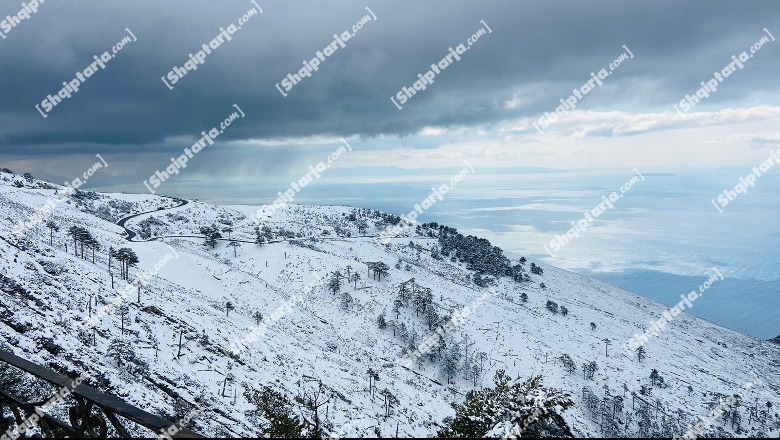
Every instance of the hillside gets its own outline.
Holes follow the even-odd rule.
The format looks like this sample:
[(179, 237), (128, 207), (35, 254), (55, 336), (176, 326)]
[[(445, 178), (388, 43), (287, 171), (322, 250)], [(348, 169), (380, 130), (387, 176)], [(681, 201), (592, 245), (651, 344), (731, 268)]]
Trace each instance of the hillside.
[[(428, 224), (382, 245), (373, 240), (394, 217), (373, 211), (341, 206), (290, 205), (263, 223), (264, 244), (256, 244), (252, 206), (218, 206), (149, 195), (77, 193), (55, 207), (49, 217), (61, 230), (52, 233), (42, 221), (14, 240), (11, 231), (64, 188), (0, 171), (0, 347), (26, 359), (70, 375), (81, 374), (86, 364), (101, 375), (86, 380), (91, 385), (152, 413), (172, 418), (193, 404), (206, 410), (194, 419), (191, 429), (208, 436), (253, 437), (264, 422), (247, 397), (269, 385), (292, 401), (297, 395), (310, 395), (322, 382), (324, 406), (319, 409), (327, 430), (349, 437), (434, 436), (468, 391), (490, 385), (498, 368), (517, 379), (542, 374), (544, 385), (570, 392), (576, 405), (563, 415), (576, 436), (601, 436), (603, 416), (600, 401), (606, 395), (610, 404), (625, 395), (622, 409), (609, 408), (617, 428), (607, 428), (606, 435), (679, 435), (718, 404), (718, 398), (734, 394), (755, 377), (761, 380), (742, 397), (741, 423), (716, 421), (709, 431), (775, 437), (780, 433), (780, 347), (682, 313), (645, 345), (646, 359), (629, 356), (622, 346), (662, 316), (668, 307), (607, 284), (553, 267), (506, 254), (511, 266), (522, 266), (520, 280), (498, 273), (493, 288), (477, 286), (468, 264), (452, 255), (442, 255), (438, 237), (449, 229)], [(449, 347), (458, 344), (470, 366), (460, 369), (449, 384), (441, 361), (420, 360), (407, 369), (397, 363), (414, 336), (416, 343), (434, 333), (412, 303), (393, 312), (400, 284), (413, 278), (418, 290), (430, 289), (429, 307), (442, 317), (484, 296), (485, 300), (450, 336)], [(90, 332), (79, 326), (146, 269), (156, 272), (138, 294), (135, 290), (125, 300), (128, 316), (110, 312)], [(303, 299), (269, 324), (264, 336), (236, 355), (230, 352), (231, 344), (246, 337), (256, 323), (256, 311), (268, 317), (295, 294)], [(115, 258), (113, 263), (115, 290), (108, 269), (108, 249), (130, 248), (140, 259), (127, 280), (120, 279)], [(87, 229), (101, 248), (82, 252), (67, 232), (73, 225)], [(205, 246), (200, 227), (228, 228), (238, 246), (229, 246), (228, 231), (213, 246)], [(361, 280), (344, 280), (335, 294), (328, 287), (335, 272), (360, 274)], [(389, 271), (377, 279), (367, 270), (370, 262), (385, 262)], [(120, 364), (110, 355), (112, 343), (124, 346), (126, 363)], [(596, 361), (598, 368), (590, 380), (583, 377), (582, 364)], [(569, 374), (558, 358), (567, 353), (578, 369)], [(552, 313), (546, 306), (548, 299), (568, 309), (568, 314)], [(373, 394), (370, 390), (368, 368), (379, 373)], [(650, 384), (653, 368), (663, 377), (664, 386)], [(380, 329), (377, 322), (380, 313), (396, 325)], [(398, 401), (387, 409), (382, 392), (391, 394)], [(401, 322), (408, 335), (406, 343), (400, 337)], [(533, 274), (531, 263), (543, 269)], [(644, 417), (651, 425), (639, 426)]]

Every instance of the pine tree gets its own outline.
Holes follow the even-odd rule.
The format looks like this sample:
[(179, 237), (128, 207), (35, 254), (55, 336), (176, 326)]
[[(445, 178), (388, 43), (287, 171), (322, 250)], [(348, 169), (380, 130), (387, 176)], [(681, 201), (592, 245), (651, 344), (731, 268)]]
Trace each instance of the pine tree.
[(429, 328), (429, 331), (433, 330), (433, 327), (437, 325), (440, 321), (440, 317), (437, 312), (433, 307), (429, 307), (425, 314), (425, 321)]
[(654, 387), (659, 377), (659, 374), (657, 370), (656, 369), (652, 369), (649, 378), (651, 379), (651, 383)]
[(328, 290), (330, 290), (334, 295), (338, 292), (340, 291), (341, 285), (340, 277), (336, 276), (336, 274), (333, 274), (333, 275), (329, 281), (328, 286)]
[(575, 373), (577, 369), (576, 365), (572, 358), (567, 354), (563, 354), (559, 359), (560, 359), (563, 365), (565, 370), (570, 373)]
[(94, 240), (88, 230), (79, 226), (71, 226), (68, 230), (68, 235), (72, 237), (74, 241), (74, 255), (79, 256), (79, 243), (80, 245), (81, 257), (84, 258), (84, 250), (85, 244), (89, 242), (90, 240)]
[(411, 352), (415, 351), (420, 343), (418, 335), (415, 329), (413, 327), (411, 331), (409, 334), (408, 340), (408, 344), (407, 349)]
[(213, 248), (216, 246), (218, 239), (222, 237), (218, 227), (214, 223), (210, 226), (206, 227), (200, 227), (200, 233), (205, 237), (204, 245), (209, 247), (209, 244)]
[(97, 240), (90, 236), (91, 237), (88, 237), (85, 243), (88, 249), (92, 250), (92, 262), (94, 265), (95, 261), (95, 252), (100, 250), (101, 249), (101, 245), (100, 244)]
[(351, 308), (354, 302), (354, 298), (352, 296), (348, 291), (344, 291), (342, 294), (342, 305), (343, 309), (348, 310)]
[(134, 267), (140, 262), (136, 254), (129, 248), (122, 248), (115, 252), (114, 256), (121, 264), (121, 271), (123, 279), (127, 280), (129, 277), (129, 268)]
[(120, 316), (121, 322), (121, 330), (123, 336), (124, 334), (124, 324), (125, 318), (129, 313), (129, 308), (126, 303), (122, 303), (117, 310), (117, 312)]
[(111, 247), (110, 245), (108, 252), (108, 270), (111, 274), (112, 258), (115, 258), (116, 252), (112, 245)]
[(254, 405), (257, 409), (251, 412), (259, 415), (264, 419), (269, 422), (261, 426), (261, 432), (264, 436), (288, 438), (298, 438), (302, 437), (302, 432), (305, 425), (293, 411), (292, 403), (284, 396), (270, 387), (264, 386), (262, 391), (253, 390), (253, 392), (246, 390), (245, 395), (248, 402)]
[(398, 335), (402, 341), (406, 341), (409, 336), (409, 333), (406, 324), (402, 321), (398, 327)]
[(600, 403), (598, 396), (595, 395), (590, 388), (586, 386), (587, 387), (583, 387), (583, 398), (584, 408), (587, 412), (587, 413), (594, 422), (598, 422), (600, 415), (599, 409)]
[(120, 368), (132, 362), (136, 359), (135, 353), (129, 340), (122, 337), (123, 338), (115, 338), (110, 341), (107, 351), (107, 355), (115, 361)]
[(456, 341), (452, 340), (446, 344), (445, 353), (443, 357), (443, 369), (447, 379), (448, 384), (451, 379), (457, 375), (461, 359), (461, 347)]
[(50, 229), (50, 246), (53, 246), (53, 233), (55, 232), (59, 232), (60, 229), (58, 225), (51, 220), (47, 220), (45, 224), (46, 227)]
[(512, 382), (503, 370), (497, 370), (494, 379), (495, 387), (469, 391), (463, 404), (452, 403), (456, 413), (453, 419), (445, 421), (445, 427), (437, 433), (439, 437), (467, 437), (471, 438), (492, 437), (499, 437), (516, 425), (521, 437), (573, 437), (572, 433), (567, 423), (559, 413), (559, 407), (563, 412), (574, 405), (570, 395), (559, 390), (543, 387), (541, 376), (536, 376), (524, 382)]
[(593, 380), (594, 378), (595, 373), (598, 369), (597, 362), (593, 361), (589, 363), (583, 363), (582, 367), (583, 373), (585, 379)]
[(264, 236), (259, 227), (255, 226), (254, 230), (255, 236), (255, 244), (261, 245), (265, 244), (266, 240), (265, 236)]

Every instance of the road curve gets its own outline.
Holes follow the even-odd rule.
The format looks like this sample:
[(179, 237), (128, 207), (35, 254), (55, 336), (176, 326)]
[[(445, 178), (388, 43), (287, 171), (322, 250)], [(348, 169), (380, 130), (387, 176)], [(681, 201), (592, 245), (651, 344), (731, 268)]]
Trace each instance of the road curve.
[[(166, 208), (161, 210), (159, 209), (154, 210), (130, 215), (123, 218), (117, 222), (117, 225), (121, 227), (126, 231), (127, 235), (126, 240), (132, 242), (132, 240), (137, 234), (126, 227), (125, 226), (126, 222), (131, 219), (138, 216), (150, 213), (162, 211), (172, 208)], [(189, 202), (186, 200), (180, 199), (183, 201), (180, 205), (173, 207), (174, 208), (178, 208), (187, 205)], [(169, 198), (174, 199), (173, 197), (161, 196)]]
[[(131, 242), (144, 242), (155, 241), (164, 238), (205, 238), (201, 235), (196, 236), (188, 235), (166, 236), (158, 236), (143, 240), (132, 240), (137, 234), (125, 226), (127, 221), (138, 216), (150, 213), (158, 212), (181, 207), (187, 205), (189, 201), (182, 199), (178, 199), (182, 202), (177, 206), (171, 208), (159, 209), (133, 214), (120, 219), (116, 224), (124, 229), (127, 235), (125, 239)], [(379, 235), (357, 235), (354, 237), (316, 237), (317, 240), (335, 240), (347, 238), (373, 238), (381, 236)], [(240, 240), (234, 239), (235, 240), (220, 238), (219, 241), (234, 241), (254, 244), (253, 241)], [(268, 240), (266, 244), (288, 241), (285, 239), (279, 239), (277, 240)], [(159, 196), (174, 199), (174, 197), (164, 196)], [(408, 237), (412, 239), (421, 237)], [(301, 238), (302, 241), (307, 238)]]

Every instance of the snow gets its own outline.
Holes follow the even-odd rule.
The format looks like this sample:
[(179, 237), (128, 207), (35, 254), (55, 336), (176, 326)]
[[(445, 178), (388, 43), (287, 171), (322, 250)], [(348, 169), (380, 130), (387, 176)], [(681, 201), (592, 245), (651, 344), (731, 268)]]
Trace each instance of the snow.
[[(301, 237), (256, 246), (251, 217), (257, 206), (214, 206), (192, 200), (180, 208), (175, 200), (151, 195), (105, 194), (90, 207), (94, 211), (114, 200), (132, 203), (132, 213), (111, 208), (115, 220), (130, 214), (167, 208), (132, 218), (124, 226), (136, 232), (144, 219), (157, 218), (164, 226), (153, 226), (151, 241), (125, 241), (122, 227), (92, 215), (72, 201), (58, 204), (50, 217), (61, 226), (52, 247), (43, 222), (26, 233), (19, 250), (11, 245), (10, 230), (44, 204), (55, 190), (13, 187), (12, 181), (23, 179), (0, 172), (0, 256), (0, 273), (23, 286), (30, 298), (0, 290), (0, 332), (5, 348), (28, 360), (64, 371), (81, 371), (81, 362), (100, 372), (109, 386), (100, 389), (154, 414), (172, 414), (173, 398), (152, 383), (164, 384), (182, 398), (205, 408), (192, 429), (206, 435), (253, 436), (259, 429), (245, 414), (255, 408), (244, 399), (244, 391), (270, 385), (291, 399), (321, 380), (335, 398), (321, 410), (334, 431), (343, 436), (375, 436), (374, 427), (389, 435), (426, 437), (436, 434), (444, 418), (455, 414), (449, 403), (460, 402), (474, 384), (460, 375), (449, 386), (440, 366), (424, 360), (406, 369), (397, 364), (408, 345), (377, 327), (376, 318), (383, 311), (390, 321), (399, 283), (414, 277), (418, 285), (432, 288), (435, 302), (448, 310), (469, 305), (488, 290), (468, 282), (466, 264), (432, 259), (429, 250), (418, 256), (408, 245), (411, 240), (427, 249), (437, 243), (435, 238), (414, 236), (414, 229), (382, 246), (370, 238), (385, 229), (372, 223), (363, 238), (346, 216), (367, 211), (341, 206), (290, 205), (276, 212), (264, 225), (290, 230)], [(682, 408), (691, 423), (710, 412), (706, 403), (736, 392), (755, 375), (762, 381), (746, 393), (744, 410), (754, 400), (774, 402), (772, 414), (780, 404), (780, 346), (758, 340), (683, 313), (646, 344), (647, 358), (641, 362), (623, 353), (621, 346), (656, 320), (668, 307), (621, 289), (535, 261), (545, 272), (521, 284), (502, 276), (495, 288), (499, 295), (489, 297), (452, 333), (475, 342), (468, 353), (487, 352), (489, 361), (476, 387), (491, 386), (495, 370), (504, 368), (511, 377), (524, 379), (541, 373), (545, 386), (567, 390), (577, 404), (563, 415), (577, 436), (599, 436), (599, 428), (582, 403), (584, 385), (600, 396), (605, 384), (612, 395), (623, 395), (623, 383), (633, 392), (650, 383), (650, 370), (656, 368), (670, 387), (653, 389), (652, 399), (661, 399), (668, 414)], [(138, 356), (147, 363), (143, 379), (125, 372), (105, 354), (110, 341), (121, 334), (118, 314), (106, 315), (97, 327), (96, 347), (79, 335), (78, 323), (88, 316), (88, 299), (98, 297), (98, 308), (113, 297), (106, 248), (130, 247), (141, 259), (129, 281), (175, 250), (179, 257), (168, 260), (142, 290), (139, 305), (134, 292), (125, 301), (131, 310), (124, 327)], [(255, 327), (254, 311), (267, 316), (317, 277), (327, 278), (338, 269), (345, 275), (347, 264), (363, 278), (356, 284), (345, 281), (336, 296), (319, 284), (295, 306), (267, 328), (266, 335), (231, 360), (227, 353), (231, 342), (244, 338)], [(103, 244), (94, 262), (76, 257), (65, 231), (72, 225), (84, 226)], [(232, 238), (241, 241), (236, 258), (226, 236), (213, 248), (204, 246), (198, 227), (232, 223)], [(383, 397), (369, 394), (368, 368), (379, 372), (378, 388), (388, 390), (400, 401), (386, 418)], [(420, 341), (434, 333), (408, 308), (401, 310), (401, 320), (416, 330)], [(367, 273), (365, 262), (383, 261), (391, 267), (389, 276), (377, 282)], [(557, 358), (565, 353), (574, 358), (579, 373), (567, 374)], [(599, 363), (594, 380), (582, 379), (581, 364), (592, 361)], [(569, 315), (553, 314), (544, 308), (548, 298), (569, 309)], [(346, 291), (355, 299), (349, 311), (342, 308), (340, 296)], [(55, 355), (41, 348), (47, 339), (63, 350)], [(185, 342), (181, 358), (176, 358), (181, 331)], [(160, 342), (158, 356), (149, 346), (154, 337)], [(351, 238), (337, 235), (336, 226), (350, 231)], [(226, 374), (236, 377), (221, 394)], [(115, 275), (116, 292), (128, 284)], [(779, 432), (770, 422), (765, 430), (771, 437)], [(47, 273), (46, 265), (60, 268), (60, 274)], [(530, 296), (527, 304), (519, 300), (522, 291)], [(226, 315), (225, 303), (230, 302), (236, 307)], [(604, 338), (612, 341), (606, 358)], [(402, 258), (402, 269), (393, 267)]]

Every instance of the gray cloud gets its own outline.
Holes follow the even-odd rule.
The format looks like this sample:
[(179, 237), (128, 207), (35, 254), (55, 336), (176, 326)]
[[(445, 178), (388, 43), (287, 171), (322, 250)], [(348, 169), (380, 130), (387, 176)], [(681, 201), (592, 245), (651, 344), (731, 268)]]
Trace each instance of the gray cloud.
[[(780, 4), (774, 2), (738, 3), (718, 0), (705, 3), (590, 1), (460, 3), (437, 1), (359, 2), (316, 2), (305, 5), (279, 1), (258, 1), (264, 12), (254, 17), (169, 91), (161, 78), (216, 35), (254, 5), (248, 1), (126, 2), (98, 3), (76, 0), (41, 4), (37, 13), (12, 30), (0, 44), (3, 98), (0, 102), (0, 159), (45, 157), (102, 151), (108, 154), (145, 153), (132, 159), (156, 170), (151, 153), (172, 154), (191, 144), (169, 139), (195, 136), (219, 123), (237, 103), (248, 116), (234, 123), (218, 140), (268, 139), (281, 137), (394, 135), (413, 148), (432, 148), (432, 142), (408, 137), (425, 126), (482, 125), (549, 111), (590, 77), (589, 73), (605, 67), (628, 46), (636, 57), (623, 63), (602, 87), (582, 101), (579, 108), (635, 112), (667, 110), (680, 99), (764, 35), (765, 26), (780, 36)], [(777, 103), (778, 42), (768, 44), (698, 109), (745, 102)], [(126, 45), (106, 66), (83, 83), (80, 91), (54, 108), (45, 120), (34, 107), (91, 63), (93, 55), (100, 55), (126, 35), (128, 27), (139, 39)], [(494, 32), (484, 36), (457, 62), (438, 75), (428, 89), (412, 97), (399, 112), (390, 100), (403, 86), (410, 87), (417, 77), (482, 26), (483, 19)], [(283, 96), (274, 86), (346, 30), (367, 14), (366, 5), (378, 16), (320, 65), (319, 69)], [(255, 171), (233, 150), (226, 150), (219, 163), (243, 172)], [(288, 164), (300, 147), (284, 154), (268, 152)], [(502, 104), (518, 96), (523, 104), (509, 109)], [(15, 13), (17, 6), (5, 5), (0, 15)]]

